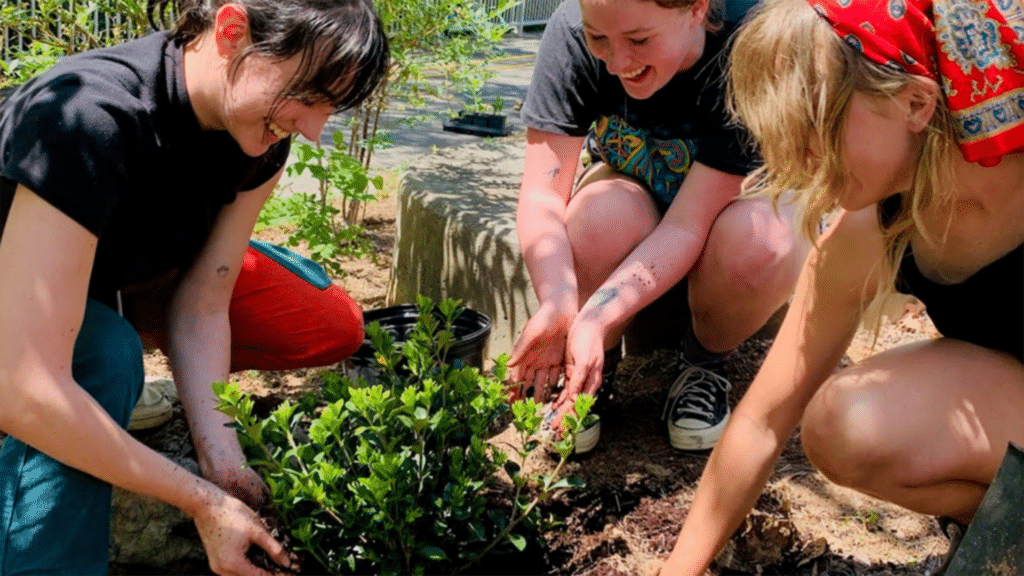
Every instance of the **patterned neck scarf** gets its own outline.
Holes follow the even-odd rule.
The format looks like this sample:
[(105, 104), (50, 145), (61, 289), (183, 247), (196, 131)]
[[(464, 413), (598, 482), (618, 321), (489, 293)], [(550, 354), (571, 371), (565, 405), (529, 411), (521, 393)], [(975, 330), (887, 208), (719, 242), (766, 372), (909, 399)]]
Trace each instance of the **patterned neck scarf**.
[(940, 84), (956, 122), (960, 150), (967, 161), (989, 166), (997, 165), (1003, 155), (1024, 151), (1024, 3), (1020, 0), (807, 0), (842, 38), (872, 61), (912, 74), (929, 77)]

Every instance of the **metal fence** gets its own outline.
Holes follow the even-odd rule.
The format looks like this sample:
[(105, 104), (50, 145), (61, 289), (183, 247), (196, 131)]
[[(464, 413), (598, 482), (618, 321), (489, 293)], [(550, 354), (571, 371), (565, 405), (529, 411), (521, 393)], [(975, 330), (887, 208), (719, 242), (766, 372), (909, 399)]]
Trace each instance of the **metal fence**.
[[(503, 15), (501, 21), (520, 32), (524, 26), (544, 25), (562, 0), (523, 0)], [(9, 60), (13, 52), (27, 49), (33, 40), (41, 35), (37, 32), (25, 34), (17, 32), (0, 22), (0, 60)], [(93, 33), (100, 36), (121, 25), (124, 19), (123, 15), (97, 12), (92, 15), (90, 25)], [(38, 0), (13, 0), (13, 5), (26, 7), (31, 11), (38, 10)], [(483, 0), (486, 6), (493, 8), (497, 6), (499, 0)], [(58, 28), (56, 31), (59, 36), (62, 31)], [(12, 0), (2, 0), (6, 4)], [(75, 0), (68, 0), (69, 4)]]
[[(33, 41), (45, 37), (46, 30), (19, 31), (7, 26), (0, 22), (0, 59), (5, 60), (10, 59), (13, 52), (27, 50)], [(86, 30), (78, 30), (78, 34), (90, 33), (97, 38), (103, 38), (108, 36), (127, 22), (127, 17), (121, 14), (96, 10), (85, 24)], [(5, 4), (11, 5), (28, 10), (30, 14), (37, 14), (40, 10), (38, 0), (3, 0)], [(66, 37), (74, 32), (64, 27), (59, 23), (55, 23), (48, 32), (60, 37)], [(67, 0), (67, 4), (73, 6), (76, 0)]]
[[(504, 23), (520, 31), (525, 26), (544, 25), (561, 2), (561, 0), (521, 0), (520, 3), (504, 14), (502, 19)], [(498, 4), (497, 0), (483, 0), (486, 6), (493, 9)]]

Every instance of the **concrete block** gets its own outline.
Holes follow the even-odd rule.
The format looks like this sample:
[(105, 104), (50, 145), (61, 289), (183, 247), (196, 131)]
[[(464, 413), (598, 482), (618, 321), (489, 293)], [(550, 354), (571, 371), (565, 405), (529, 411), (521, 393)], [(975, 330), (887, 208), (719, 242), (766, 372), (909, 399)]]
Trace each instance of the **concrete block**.
[(524, 142), (520, 137), (504, 140), (489, 140), (441, 150), (412, 162), (401, 176), (394, 253), (387, 300), (389, 305), (415, 302), (416, 294), (427, 295), (436, 301), (447, 297), (460, 298), (464, 305), (488, 315), (492, 321), (492, 330), (485, 356), (485, 365), (502, 353), (509, 353), (515, 340), (537, 303), (519, 248), (515, 225), (515, 214), (524, 156)]

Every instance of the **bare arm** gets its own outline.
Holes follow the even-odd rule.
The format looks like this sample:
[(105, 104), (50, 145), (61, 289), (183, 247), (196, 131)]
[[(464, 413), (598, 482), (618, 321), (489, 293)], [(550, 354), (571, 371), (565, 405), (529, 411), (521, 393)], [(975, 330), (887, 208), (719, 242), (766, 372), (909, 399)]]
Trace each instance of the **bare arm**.
[(71, 373), (72, 350), (84, 315), (87, 288), (97, 240), (94, 235), (30, 191), (18, 187), (0, 246), (0, 268), (5, 276), (0, 299), (0, 384), (0, 428), (56, 459), (123, 488), (157, 497), (194, 515), (207, 488), (204, 483), (134, 440), (118, 426), (90, 395), (74, 382)]
[(526, 382), (527, 387), (536, 383), (534, 396), (541, 401), (545, 400), (543, 383), (556, 379), (563, 365), (566, 334), (578, 310), (578, 290), (573, 256), (566, 229), (566, 213), (583, 139), (531, 129), (527, 129), (527, 143), (523, 175), (517, 211), (517, 228), (521, 249), (539, 305), (516, 342), (510, 361), (512, 382)]
[(682, 279), (694, 265), (703, 250), (712, 225), (720, 213), (738, 195), (743, 177), (725, 173), (695, 162), (664, 217), (652, 233), (631, 252), (604, 283), (580, 309), (570, 333), (569, 356), (574, 368), (569, 383), (559, 400), (570, 400), (580, 391), (594, 393), (600, 385), (600, 364), (604, 338), (609, 331), (620, 326)]
[(255, 508), (264, 498), (264, 486), (256, 474), (244, 467), (245, 460), (234, 430), (228, 427), (229, 419), (216, 409), (217, 401), (210, 387), (213, 382), (226, 381), (229, 377), (231, 336), (228, 313), (233, 289), (257, 216), (280, 176), (280, 172), (257, 190), (240, 194), (234, 202), (222, 209), (209, 239), (195, 262), (183, 277), (172, 300), (169, 321), (169, 353), (180, 398), (187, 415), (203, 475)]
[(820, 250), (812, 251), (801, 274), (792, 303), (766, 360), (729, 421), (704, 470), (691, 508), (675, 546), (660, 574), (668, 576), (702, 576), (718, 552), (753, 506), (771, 472), (775, 461), (817, 389), (832, 373), (852, 339), (860, 318), (861, 304), (871, 294), (864, 289), (875, 285), (872, 279), (882, 243), (874, 206), (855, 213), (844, 213), (819, 242)]
[(263, 574), (243, 560), (249, 542), (258, 542), (280, 562), (288, 561), (283, 549), (264, 531), (253, 513), (218, 488), (167, 460), (126, 433), (85, 390), (73, 380), (71, 370), (74, 345), (84, 316), (87, 289), (97, 243), (93, 234), (29, 190), (18, 187), (0, 245), (0, 269), (5, 277), (0, 292), (0, 373), (0, 429), (61, 462), (121, 488), (152, 496), (179, 508), (195, 520), (216, 570), (241, 574)]
[[(738, 194), (743, 177), (722, 172), (699, 163), (695, 163), (661, 222), (653, 232), (624, 260), (597, 292), (580, 310), (580, 316), (606, 327), (620, 325), (681, 280), (695, 264), (703, 249), (715, 219)], [(611, 300), (607, 294), (614, 294)]]
[(573, 314), (578, 310), (573, 258), (566, 230), (565, 214), (572, 188), (583, 138), (556, 134), (529, 128), (527, 132), (527, 143), (523, 174), (517, 211), (517, 230), (523, 255), (539, 302), (570, 301)]

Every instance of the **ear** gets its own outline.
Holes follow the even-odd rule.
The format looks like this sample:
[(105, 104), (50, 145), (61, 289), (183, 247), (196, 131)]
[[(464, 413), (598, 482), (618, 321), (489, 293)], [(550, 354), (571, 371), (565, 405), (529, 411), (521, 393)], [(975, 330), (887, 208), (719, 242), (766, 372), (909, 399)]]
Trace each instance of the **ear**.
[(706, 20), (708, 12), (710, 8), (710, 0), (697, 0), (688, 8), (693, 18), (694, 22), (702, 26), (703, 26)]
[(216, 12), (214, 26), (214, 35), (217, 47), (218, 53), (229, 58), (233, 58), (246, 46), (250, 43), (248, 21), (244, 7), (238, 4), (229, 3), (220, 7)]
[(935, 112), (938, 103), (938, 99), (942, 97), (940, 89), (936, 82), (923, 76), (915, 76), (910, 84), (903, 89), (899, 96), (907, 106), (908, 112), (908, 122), (911, 130), (917, 133), (925, 129)]

